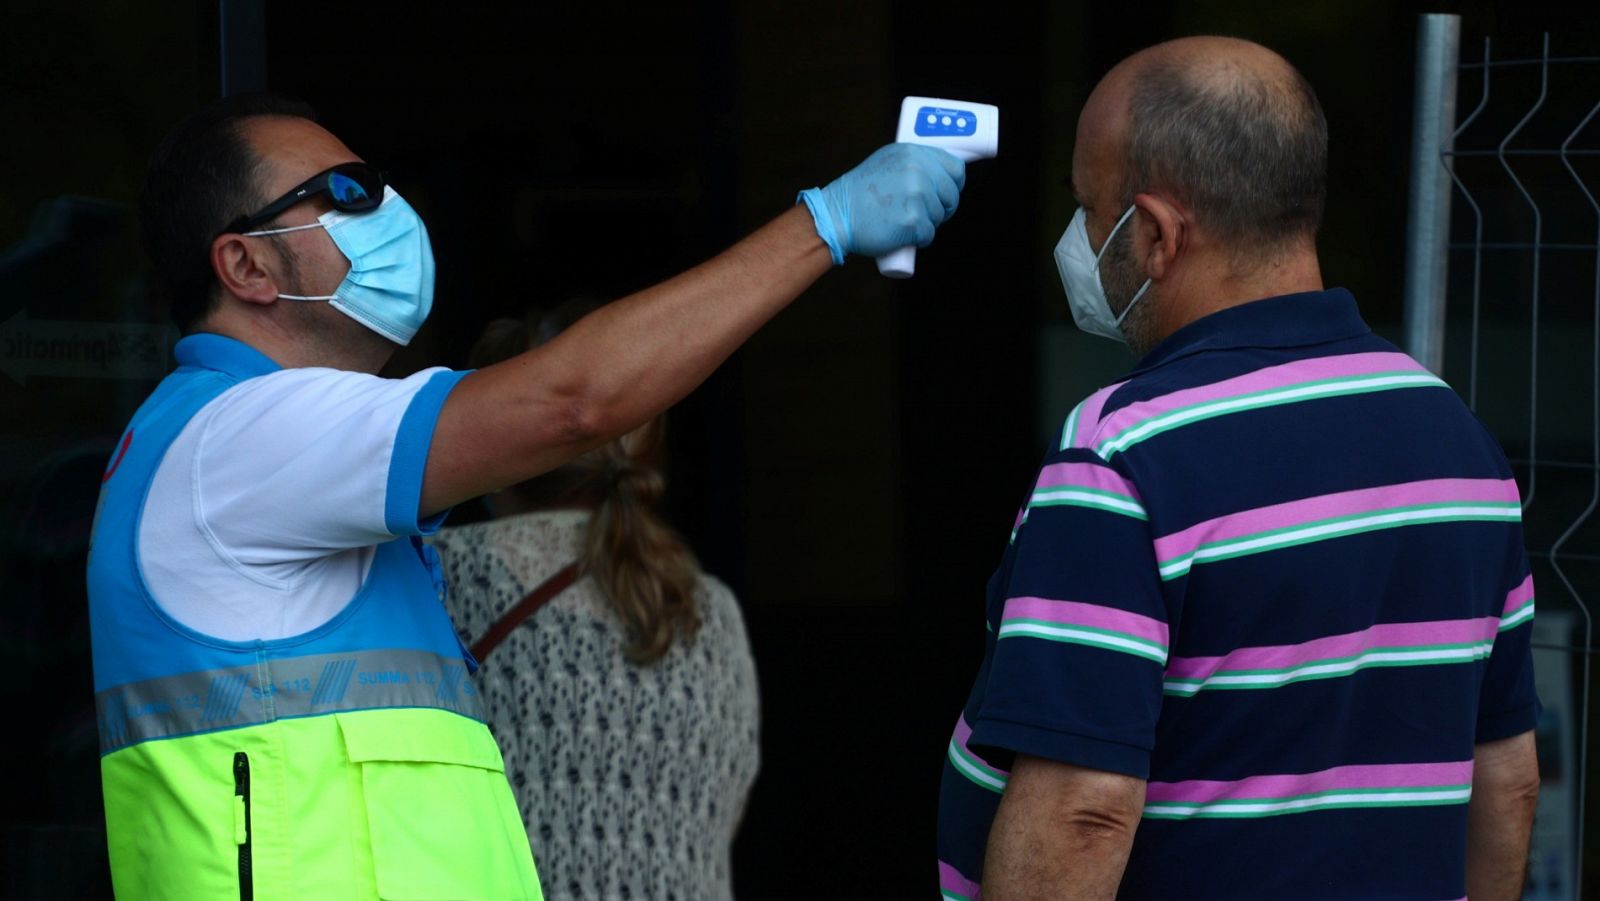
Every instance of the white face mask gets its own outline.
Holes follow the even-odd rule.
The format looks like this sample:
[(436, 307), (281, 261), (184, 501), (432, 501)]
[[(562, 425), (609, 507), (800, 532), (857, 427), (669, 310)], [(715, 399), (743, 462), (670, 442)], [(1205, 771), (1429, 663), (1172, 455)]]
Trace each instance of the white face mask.
[(1112, 229), (1098, 255), (1092, 249), (1087, 235), (1084, 209), (1078, 209), (1055, 249), (1054, 256), (1076, 326), (1085, 332), (1127, 343), (1121, 328), (1122, 322), (1151, 285), (1151, 279), (1147, 279), (1120, 315), (1114, 315), (1110, 308), (1099, 273), (1100, 261), (1117, 232), (1137, 208), (1131, 205)]

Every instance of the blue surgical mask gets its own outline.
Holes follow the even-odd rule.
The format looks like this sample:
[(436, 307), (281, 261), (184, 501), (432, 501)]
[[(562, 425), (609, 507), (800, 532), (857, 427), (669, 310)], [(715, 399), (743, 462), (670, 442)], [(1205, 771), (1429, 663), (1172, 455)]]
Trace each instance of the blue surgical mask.
[(249, 232), (247, 236), (262, 236), (323, 227), (350, 264), (350, 270), (333, 294), (316, 296), (278, 294), (281, 299), (299, 301), (327, 301), (334, 308), (381, 335), (403, 346), (409, 343), (428, 316), (432, 306), (434, 287), (434, 260), (426, 228), (416, 211), (393, 189), (387, 186), (380, 206), (368, 212), (349, 213), (333, 210), (318, 216), (318, 222), (306, 225)]
[(1133, 307), (1145, 294), (1152, 282), (1147, 279), (1119, 316), (1112, 313), (1100, 278), (1099, 267), (1106, 250), (1117, 233), (1137, 208), (1130, 206), (1113, 228), (1098, 254), (1093, 251), (1088, 239), (1084, 209), (1078, 209), (1055, 249), (1054, 255), (1075, 323), (1082, 331), (1126, 343), (1121, 325)]

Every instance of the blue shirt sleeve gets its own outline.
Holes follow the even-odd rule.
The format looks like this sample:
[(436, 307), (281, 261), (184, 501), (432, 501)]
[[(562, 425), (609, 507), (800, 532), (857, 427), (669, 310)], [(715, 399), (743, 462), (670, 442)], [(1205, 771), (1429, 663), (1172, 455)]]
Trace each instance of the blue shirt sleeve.
[(389, 531), (396, 536), (417, 536), (434, 534), (443, 523), (450, 511), (446, 510), (425, 519), (420, 519), (421, 490), (428, 457), (438, 416), (449, 393), (469, 371), (443, 371), (436, 374), (413, 397), (400, 422), (396, 437), (388, 475), (385, 508), (385, 523)]

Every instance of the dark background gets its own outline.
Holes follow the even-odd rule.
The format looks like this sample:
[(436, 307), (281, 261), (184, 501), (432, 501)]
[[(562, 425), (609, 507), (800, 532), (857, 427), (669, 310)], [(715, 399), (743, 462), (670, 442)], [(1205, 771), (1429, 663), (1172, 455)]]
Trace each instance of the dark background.
[[(1114, 346), (1073, 335), (1050, 252), (1073, 211), (1066, 183), (1077, 110), (1100, 75), (1130, 51), (1179, 34), (1224, 33), (1257, 39), (1287, 55), (1317, 88), (1331, 125), (1330, 205), (1320, 244), (1327, 283), (1351, 288), (1380, 332), (1399, 332), (1416, 19), (1420, 11), (1462, 12), (1464, 61), (1486, 33), (1527, 54), (1551, 28), (1554, 52), (1600, 54), (1592, 5), (1388, 2), (1191, 2), (990, 4), (862, 0), (519, 4), (358, 4), (273, 0), (258, 34), (267, 86), (308, 99), (352, 149), (382, 167), (429, 223), (439, 267), (434, 317), (388, 374), (459, 364), (484, 322), (581, 295), (615, 298), (696, 264), (787, 207), (798, 189), (828, 182), (891, 137), (901, 95), (914, 93), (994, 103), (1003, 109), (1000, 158), (972, 165), (960, 212), (904, 284), (887, 281), (860, 259), (827, 276), (672, 413), (670, 512), (703, 559), (742, 598), (762, 682), (764, 763), (734, 855), (741, 897), (916, 897), (932, 895), (934, 810), (944, 746), (981, 654), (981, 593), (1051, 429), (1076, 399), (1129, 364)], [(219, 91), (222, 25), (216, 4), (6, 2), (0, 43), (0, 319), (158, 322), (165, 312), (147, 290), (130, 213), (144, 161), (167, 127)], [(11, 896), (76, 897), (105, 891), (82, 566), (98, 471), (149, 381), (0, 377), (0, 530), (6, 592), (0, 607), (1, 702), (13, 717), (6, 748), (2, 892)]]

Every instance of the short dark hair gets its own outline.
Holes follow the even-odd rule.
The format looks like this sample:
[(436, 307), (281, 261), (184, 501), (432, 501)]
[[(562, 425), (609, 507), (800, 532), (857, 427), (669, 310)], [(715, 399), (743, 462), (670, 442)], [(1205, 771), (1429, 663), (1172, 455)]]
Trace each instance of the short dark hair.
[(171, 316), (184, 332), (214, 309), (218, 301), (217, 283), (208, 258), (211, 242), (233, 219), (252, 212), (269, 201), (260, 194), (261, 161), (246, 140), (241, 125), (250, 118), (268, 116), (297, 117), (315, 121), (315, 112), (305, 102), (273, 93), (233, 95), (201, 109), (182, 120), (162, 141), (151, 158), (139, 204), (140, 233), (170, 306)]
[(1249, 71), (1231, 63), (1200, 59), (1186, 53), (1153, 60), (1132, 79), (1124, 205), (1130, 204), (1135, 193), (1151, 190), (1169, 190), (1189, 206), (1198, 222), (1247, 259), (1269, 255), (1301, 239), (1314, 236), (1321, 220), (1326, 196), (1327, 124), (1313, 87), (1290, 65), (1282, 75)]

